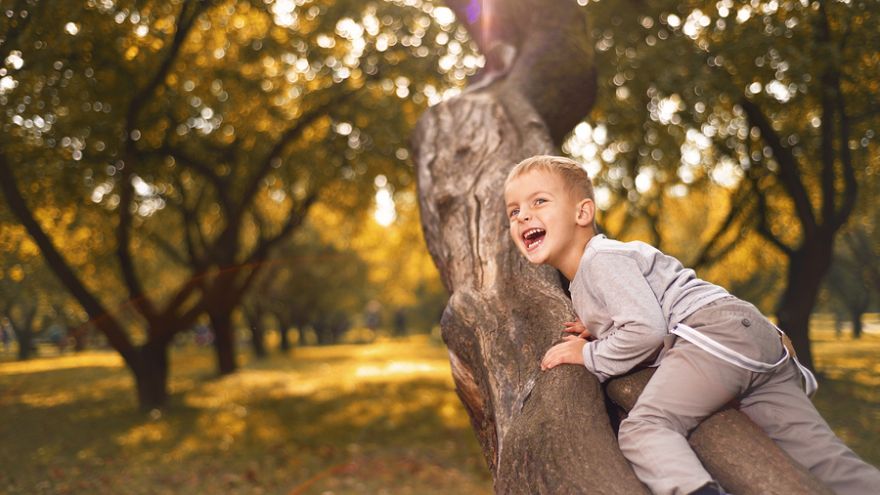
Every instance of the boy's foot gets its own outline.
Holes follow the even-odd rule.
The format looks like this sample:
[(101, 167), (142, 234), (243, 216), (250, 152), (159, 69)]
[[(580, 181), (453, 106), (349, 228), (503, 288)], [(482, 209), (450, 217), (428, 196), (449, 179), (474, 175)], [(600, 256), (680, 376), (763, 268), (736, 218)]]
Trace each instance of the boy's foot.
[(690, 495), (730, 495), (724, 491), (719, 488), (713, 483), (709, 483), (689, 494)]

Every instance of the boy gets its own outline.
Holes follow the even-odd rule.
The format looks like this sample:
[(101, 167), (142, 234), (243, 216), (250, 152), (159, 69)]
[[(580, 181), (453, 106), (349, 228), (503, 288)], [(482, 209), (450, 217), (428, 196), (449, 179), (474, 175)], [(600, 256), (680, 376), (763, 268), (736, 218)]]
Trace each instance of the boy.
[(815, 379), (790, 354), (778, 330), (755, 307), (702, 280), (676, 260), (641, 242), (620, 243), (597, 233), (592, 185), (587, 174), (577, 163), (564, 157), (536, 156), (519, 163), (509, 174), (504, 188), (512, 241), (531, 263), (548, 264), (560, 270), (570, 282), (572, 301), (579, 321), (564, 324), (572, 334), (546, 352), (541, 364), (542, 371), (563, 364), (582, 364), (601, 381), (625, 373), (639, 365), (659, 366), (619, 430), (619, 446), (639, 477), (655, 494), (723, 494), (688, 445), (686, 435), (704, 418), (736, 399), (740, 408), (784, 450), (840, 495), (875, 494), (880, 490), (880, 472), (857, 457), (833, 433), (810, 402), (801, 385), (801, 375), (806, 379), (807, 393), (815, 391)]

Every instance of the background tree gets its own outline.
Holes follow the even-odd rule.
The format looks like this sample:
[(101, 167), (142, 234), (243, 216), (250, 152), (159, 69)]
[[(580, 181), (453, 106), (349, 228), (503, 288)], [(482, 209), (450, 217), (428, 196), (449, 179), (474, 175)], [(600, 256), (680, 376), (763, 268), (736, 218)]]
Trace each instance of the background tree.
[(853, 338), (859, 338), (863, 329), (863, 314), (880, 304), (880, 225), (880, 215), (874, 203), (880, 188), (880, 181), (876, 180), (877, 168), (877, 157), (871, 153), (874, 144), (867, 148), (858, 150), (857, 161), (866, 164), (864, 168), (865, 179), (860, 183), (860, 192), (856, 207), (851, 220), (841, 233), (841, 240), (835, 244), (835, 257), (824, 287), (825, 307), (834, 311), (839, 336), (842, 320), (851, 320)]
[(854, 261), (858, 263), (859, 271), (864, 285), (876, 294), (880, 294), (880, 238), (878, 224), (875, 223), (869, 227), (858, 226), (846, 234), (845, 242), (849, 251), (852, 255)]
[[(786, 258), (785, 284), (774, 307), (780, 326), (791, 335), (801, 361), (812, 367), (808, 336), (809, 320), (823, 278), (830, 265), (836, 236), (853, 211), (859, 175), (870, 169), (865, 157), (875, 145), (874, 130), (878, 122), (876, 91), (871, 90), (878, 68), (870, 59), (880, 41), (875, 30), (865, 29), (880, 13), (872, 2), (758, 2), (743, 6), (728, 2), (658, 2), (648, 2), (633, 16), (617, 2), (593, 2), (586, 8), (610, 24), (592, 32), (601, 66), (610, 68), (600, 78), (600, 98), (590, 126), (569, 143), (568, 150), (590, 163), (611, 203), (632, 212), (628, 217), (662, 225), (653, 228), (655, 244), (672, 217), (662, 214), (664, 201), (704, 188), (731, 196), (725, 221), (710, 229), (704, 252), (714, 262), (738, 248), (743, 231), (753, 231)], [(682, 256), (700, 266), (707, 258)], [(669, 244), (669, 250), (675, 253), (683, 247)]]
[(29, 265), (39, 254), (32, 243), (27, 242), (23, 229), (4, 228), (0, 236), (0, 245), (5, 254), (3, 266), (0, 270), (0, 294), (2, 294), (2, 305), (0, 305), (0, 318), (6, 318), (10, 324), (6, 329), (11, 329), (18, 344), (18, 359), (23, 360), (30, 358), (34, 350), (34, 336), (40, 302), (38, 292), (34, 292), (32, 283), (33, 273), (28, 273), (33, 265)]
[(251, 304), (259, 304), (269, 313), (276, 315), (283, 329), (285, 323), (295, 325), (299, 331), (299, 342), (303, 342), (308, 330), (314, 332), (317, 343), (323, 345), (337, 343), (342, 334), (371, 297), (369, 286), (366, 282), (368, 267), (357, 252), (349, 249), (345, 250), (322, 242), (314, 224), (310, 223), (288, 243), (278, 249), (270, 262), (271, 268), (263, 275), (264, 279), (258, 286), (261, 290), (250, 293)]
[[(0, 53), (11, 69), (3, 79), (2, 103), (6, 109), (0, 177), (6, 202), (40, 248), (48, 264), (133, 371), (142, 408), (163, 405), (166, 396), (167, 348), (172, 338), (207, 311), (215, 329), (219, 371), (235, 370), (231, 315), (263, 265), (270, 250), (300, 227), (311, 205), (322, 195), (342, 207), (355, 208), (369, 201), (357, 193), (365, 177), (381, 171), (393, 182), (407, 171), (395, 154), (420, 109), (464, 70), (453, 65), (438, 73), (439, 58), (459, 44), (449, 23), (435, 22), (430, 9), (383, 2), (316, 1), (295, 9), (282, 3), (185, 1), (177, 2), (84, 3), (49, 9), (45, 2), (13, 2)], [(90, 213), (89, 231), (113, 250), (115, 262), (101, 267), (113, 274), (112, 284), (101, 285), (114, 294), (127, 293), (127, 303), (108, 305), (84, 274), (69, 259), (36, 213), (36, 198), (53, 195), (83, 222)], [(444, 47), (428, 51), (421, 40), (446, 36)], [(434, 74), (414, 88), (411, 73)], [(365, 130), (373, 121), (384, 123), (376, 132)]]
[[(83, 316), (60, 286), (52, 273), (42, 261), (39, 249), (29, 238), (24, 228), (15, 224), (9, 213), (4, 211), (0, 213), (0, 252), (4, 252), (0, 266), (0, 317), (7, 316), (18, 342), (18, 359), (28, 359), (36, 348), (35, 338), (46, 339), (46, 326), (55, 325), (54, 330), (61, 331), (62, 342), (66, 342), (68, 336), (79, 342), (78, 349), (84, 344)], [(100, 251), (100, 247), (89, 241), (87, 232), (71, 222), (73, 215), (61, 212), (51, 206), (51, 200), (41, 208), (40, 215), (54, 215), (52, 230), (60, 241), (70, 247), (69, 252), (77, 264), (84, 264), (84, 268), (94, 272), (94, 266), (84, 263), (89, 249), (94, 249), (96, 254)]]
[[(870, 284), (870, 269), (866, 270), (862, 268), (867, 258), (848, 246), (850, 239), (857, 239), (864, 235), (863, 231), (858, 230), (844, 233), (844, 242), (838, 244), (835, 249), (835, 255), (825, 285), (828, 293), (827, 297), (835, 315), (848, 318), (852, 326), (852, 338), (857, 340), (861, 337), (863, 329), (863, 315), (867, 312), (876, 291)], [(839, 320), (836, 325), (840, 324)]]

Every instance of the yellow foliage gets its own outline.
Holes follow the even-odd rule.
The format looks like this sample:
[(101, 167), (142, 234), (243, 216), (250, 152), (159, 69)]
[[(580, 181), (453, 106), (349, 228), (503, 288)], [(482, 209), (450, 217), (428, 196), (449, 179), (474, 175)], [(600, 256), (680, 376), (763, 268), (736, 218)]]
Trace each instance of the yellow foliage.
[(13, 281), (17, 282), (21, 282), (24, 278), (24, 271), (20, 265), (16, 264), (9, 269), (9, 276)]
[(397, 220), (388, 227), (383, 227), (374, 220), (372, 215), (363, 222), (356, 236), (350, 240), (350, 245), (367, 261), (369, 268), (368, 280), (379, 292), (379, 300), (384, 304), (394, 307), (408, 306), (416, 303), (417, 289), (421, 286), (439, 287), (439, 276), (429, 254), (422, 235), (416, 198), (414, 191), (409, 190), (398, 193), (396, 199)]
[(21, 240), (19, 247), (19, 256), (23, 259), (36, 257), (41, 255), (41, 253), (38, 246), (33, 242), (29, 236)]

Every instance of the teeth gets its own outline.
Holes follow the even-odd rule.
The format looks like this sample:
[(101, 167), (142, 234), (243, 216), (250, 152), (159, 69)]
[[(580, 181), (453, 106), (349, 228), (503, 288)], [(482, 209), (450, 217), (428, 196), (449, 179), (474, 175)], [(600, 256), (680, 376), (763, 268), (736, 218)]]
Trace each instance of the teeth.
[(546, 232), (543, 228), (532, 228), (522, 233), (522, 237), (526, 248), (530, 251), (535, 249), (543, 243), (543, 237), (537, 237), (537, 236)]

